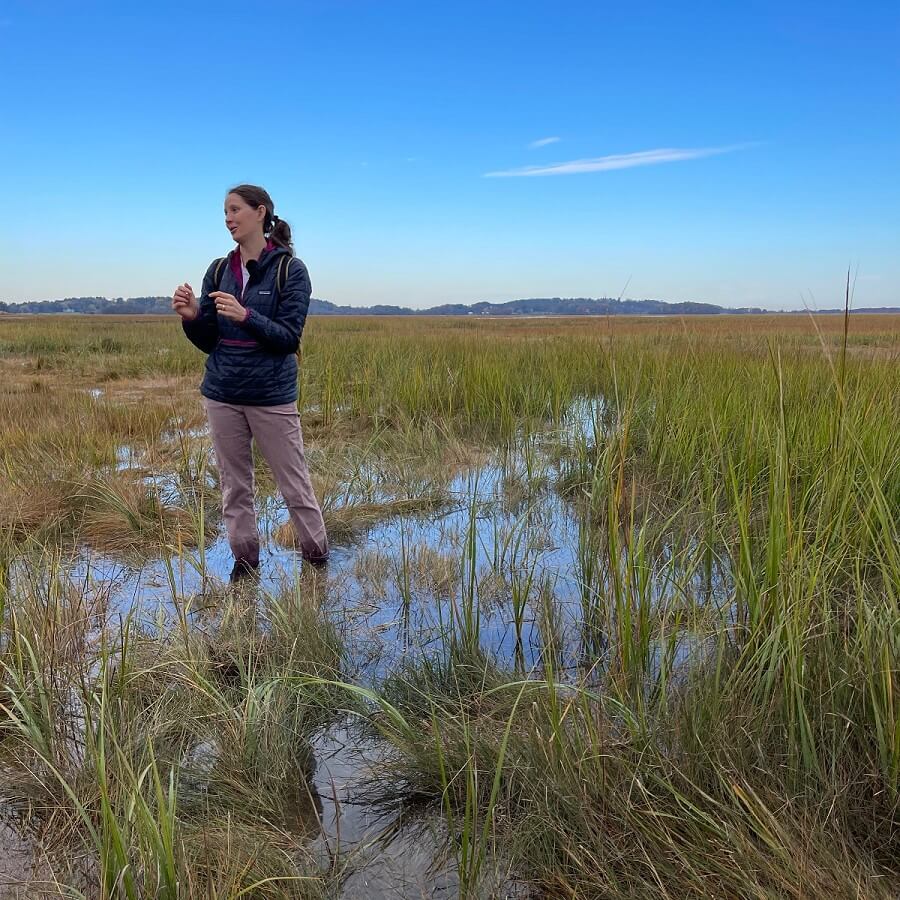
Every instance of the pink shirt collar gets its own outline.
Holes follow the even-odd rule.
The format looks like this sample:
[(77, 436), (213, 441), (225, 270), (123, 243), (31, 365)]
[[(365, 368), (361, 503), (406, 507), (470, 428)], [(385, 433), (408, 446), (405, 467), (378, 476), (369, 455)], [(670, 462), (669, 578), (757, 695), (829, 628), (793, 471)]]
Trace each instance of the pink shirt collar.
[[(241, 291), (243, 291), (243, 277), (240, 252), (239, 247), (236, 247), (231, 251), (229, 263), (230, 268), (238, 284)], [(259, 258), (260, 262), (266, 253), (276, 249), (276, 245), (270, 240), (268, 240)]]

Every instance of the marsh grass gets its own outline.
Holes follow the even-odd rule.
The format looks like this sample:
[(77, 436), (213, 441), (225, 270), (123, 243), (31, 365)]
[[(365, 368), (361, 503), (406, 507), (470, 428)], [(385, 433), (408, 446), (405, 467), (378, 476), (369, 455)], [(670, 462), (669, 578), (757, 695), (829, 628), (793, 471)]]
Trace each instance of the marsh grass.
[(258, 605), (223, 591), (217, 607), (186, 629), (176, 621), (163, 631), (149, 632), (130, 619), (108, 624), (84, 586), (56, 581), (44, 586), (38, 577), (7, 606), (7, 626), (2, 647), (4, 798), (26, 828), (50, 845), (49, 855), (59, 882), (96, 897), (89, 885), (100, 884), (100, 896), (323, 897), (329, 873), (308, 849), (308, 837), (318, 831), (316, 795), (309, 782), (314, 762), (308, 736), (332, 715), (333, 697), (323, 683), (339, 674), (341, 650), (336, 634), (303, 595), (268, 596)]
[[(194, 542), (202, 554), (216, 527), (218, 489), (196, 396), (200, 359), (167, 320), (4, 319), (0, 328), (0, 593), (4, 618), (0, 742), (4, 792), (24, 831), (41, 840), (62, 884), (100, 883), (102, 896), (318, 896), (335, 886), (343, 862), (311, 855), (317, 808), (309, 783), (312, 732), (351, 708), (392, 748), (391, 764), (374, 782), (389, 805), (437, 810), (447, 824), (461, 895), (481, 896), (488, 867), (498, 861), (553, 897), (891, 897), (898, 893), (900, 493), (900, 317), (583, 320), (317, 320), (308, 326), (301, 389), (308, 453), (334, 542), (349, 542), (380, 521), (401, 521), (399, 544), (388, 552), (359, 550), (353, 570), (408, 612), (428, 598), (441, 616), (441, 639), (421, 646), (411, 637), (379, 683), (356, 684), (344, 670), (329, 586), (301, 579), (273, 598), (235, 595), (208, 583), (198, 597), (172, 597), (172, 619), (155, 628), (133, 616), (111, 621), (103, 593), (66, 579), (62, 550), (85, 542), (122, 554), (180, 554)], [(539, 513), (561, 497), (575, 519), (577, 669), (566, 660), (568, 618), (554, 578), (536, 563), (541, 548), (558, 540)], [(463, 512), (456, 539), (420, 547), (401, 524), (449, 509)], [(517, 637), (511, 659), (489, 646), (487, 622), (500, 609)], [(503, 524), (485, 539), (486, 474), (495, 475)], [(531, 622), (542, 643), (528, 663), (524, 643)], [(123, 446), (137, 453), (139, 465), (119, 469)], [(264, 498), (274, 489), (262, 466), (258, 487)]]

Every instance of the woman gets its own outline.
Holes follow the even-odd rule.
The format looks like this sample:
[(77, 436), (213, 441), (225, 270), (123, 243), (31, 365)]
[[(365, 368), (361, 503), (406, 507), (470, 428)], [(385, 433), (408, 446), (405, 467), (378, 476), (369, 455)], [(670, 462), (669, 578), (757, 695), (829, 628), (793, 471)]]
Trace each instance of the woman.
[(220, 474), (224, 518), (235, 563), (229, 580), (233, 582), (256, 574), (259, 566), (259, 539), (254, 504), (254, 479), (251, 439), (255, 441), (272, 470), (278, 488), (284, 496), (305, 560), (323, 565), (329, 552), (324, 522), (311, 483), (305, 458), (298, 412), (298, 373), (296, 356), (310, 300), (311, 285), (305, 264), (293, 255), (290, 226), (275, 215), (273, 201), (264, 188), (242, 184), (230, 190), (225, 199), (225, 224), (238, 246), (223, 260), (214, 260), (205, 274), (199, 302), (189, 284), (183, 284), (174, 291), (172, 306), (182, 319), (183, 330), (190, 341), (209, 355), (201, 388)]

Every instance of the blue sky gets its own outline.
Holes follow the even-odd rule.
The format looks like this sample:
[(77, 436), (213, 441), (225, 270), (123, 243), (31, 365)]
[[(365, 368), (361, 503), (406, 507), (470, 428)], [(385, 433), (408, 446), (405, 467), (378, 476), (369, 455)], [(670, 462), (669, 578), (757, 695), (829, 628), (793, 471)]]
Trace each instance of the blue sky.
[(184, 279), (198, 286), (208, 261), (233, 246), (222, 222), (222, 200), (229, 185), (245, 181), (263, 184), (294, 229), (298, 253), (308, 264), (316, 296), (343, 304), (395, 303), (410, 306), (547, 296), (619, 296), (702, 301), (778, 309), (838, 306), (847, 265), (858, 266), (856, 305), (900, 305), (900, 3), (614, 3), (457, 2), (450, 4), (357, 0), (285, 4), (0, 2), (0, 160), (6, 204), (0, 223), (0, 300), (169, 294)]

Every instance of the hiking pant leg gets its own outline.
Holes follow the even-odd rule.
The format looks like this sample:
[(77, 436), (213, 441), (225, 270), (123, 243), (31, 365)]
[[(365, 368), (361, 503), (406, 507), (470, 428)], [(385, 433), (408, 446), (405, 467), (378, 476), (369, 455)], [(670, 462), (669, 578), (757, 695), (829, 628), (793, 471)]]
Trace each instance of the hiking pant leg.
[(261, 407), (244, 407), (256, 443), (271, 468), (277, 486), (284, 498), (304, 557), (318, 561), (327, 557), (329, 550), (323, 517), (313, 489), (305, 456), (298, 411), (295, 403)]
[(245, 411), (248, 407), (223, 403), (204, 398), (221, 483), (223, 511), (230, 547), (235, 558), (257, 564), (259, 560), (259, 538), (254, 503), (254, 473), (251, 443), (251, 430)]

